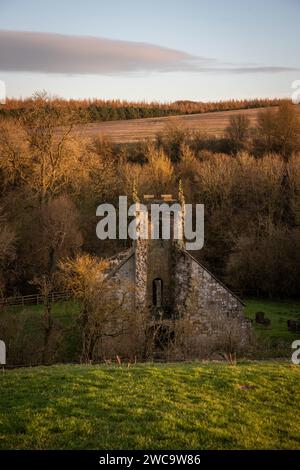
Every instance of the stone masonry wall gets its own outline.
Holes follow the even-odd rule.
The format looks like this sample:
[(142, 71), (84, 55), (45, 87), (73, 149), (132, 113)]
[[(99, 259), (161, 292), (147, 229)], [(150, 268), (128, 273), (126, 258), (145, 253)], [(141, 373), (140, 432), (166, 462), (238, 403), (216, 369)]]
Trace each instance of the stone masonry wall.
[(175, 307), (179, 318), (185, 316), (193, 325), (195, 334), (213, 337), (221, 333), (224, 325), (229, 324), (230, 319), (234, 319), (235, 324), (240, 328), (240, 337), (246, 339), (249, 334), (249, 323), (244, 316), (244, 308), (242, 303), (224, 286), (218, 281), (202, 266), (185, 251), (180, 251), (177, 256), (175, 279), (175, 295), (176, 303)]
[[(134, 254), (130, 249), (126, 253), (122, 253), (121, 256), (112, 258), (111, 260), (112, 272), (112, 278), (116, 287), (117, 287), (116, 294), (117, 298), (122, 299), (125, 292), (124, 308), (130, 312), (134, 312), (135, 308), (135, 300), (134, 296), (135, 282), (135, 258)], [(115, 265), (118, 260), (119, 264)], [(122, 322), (122, 318), (120, 318), (120, 322)]]
[(135, 289), (135, 306), (137, 311), (146, 307), (147, 301), (147, 240), (137, 240), (135, 243), (135, 271), (134, 275)]

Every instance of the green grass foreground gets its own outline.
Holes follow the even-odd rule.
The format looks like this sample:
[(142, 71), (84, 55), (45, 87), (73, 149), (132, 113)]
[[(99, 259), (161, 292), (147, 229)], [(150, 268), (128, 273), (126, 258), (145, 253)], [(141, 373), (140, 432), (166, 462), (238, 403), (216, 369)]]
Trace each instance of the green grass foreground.
[(0, 449), (300, 449), (300, 421), (298, 417), (298, 405), (300, 394), (300, 367), (286, 362), (242, 362), (235, 366), (224, 363), (137, 364), (130, 367), (109, 365), (94, 366), (64, 365), (8, 370), (0, 375), (1, 398), (0, 403)]

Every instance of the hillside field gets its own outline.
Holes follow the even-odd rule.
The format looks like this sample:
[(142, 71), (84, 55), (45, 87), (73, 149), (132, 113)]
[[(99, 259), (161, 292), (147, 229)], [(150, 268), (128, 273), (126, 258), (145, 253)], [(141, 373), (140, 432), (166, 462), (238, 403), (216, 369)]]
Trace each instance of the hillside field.
[[(257, 119), (257, 114), (266, 108), (257, 108), (255, 109), (249, 109), (214, 112), (167, 117), (149, 118), (92, 123), (76, 126), (73, 132), (88, 138), (103, 135), (108, 136), (112, 142), (119, 143), (128, 143), (141, 141), (147, 139), (151, 139), (155, 138), (156, 134), (163, 131), (167, 124), (171, 122), (180, 124), (193, 131), (201, 131), (208, 135), (221, 136), (229, 122), (230, 116), (238, 114), (247, 115), (253, 127)], [(297, 112), (300, 118), (300, 106), (296, 106)]]
[(300, 392), (300, 366), (295, 366), (288, 362), (261, 362), (242, 362), (235, 366), (224, 363), (138, 364), (131, 367), (107, 365), (95, 366), (73, 365), (62, 365), (8, 370), (0, 375), (1, 400), (0, 405), (0, 449), (213, 449), (300, 449), (300, 422), (295, 413), (295, 408)]

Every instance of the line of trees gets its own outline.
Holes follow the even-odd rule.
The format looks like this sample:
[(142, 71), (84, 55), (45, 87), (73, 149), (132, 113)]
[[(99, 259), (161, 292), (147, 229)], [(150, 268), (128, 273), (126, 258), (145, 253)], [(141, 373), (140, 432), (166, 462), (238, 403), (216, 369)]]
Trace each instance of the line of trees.
[[(278, 99), (257, 99), (231, 100), (215, 102), (199, 102), (184, 100), (166, 103), (152, 102), (130, 102), (122, 100), (103, 100), (99, 99), (71, 100), (53, 98), (48, 101), (48, 109), (51, 103), (54, 113), (57, 108), (62, 109), (71, 114), (77, 123), (107, 121), (134, 119), (175, 115), (202, 113), (209, 112), (233, 110), (274, 106), (278, 105), (283, 101)], [(0, 116), (13, 117), (19, 117), (27, 113), (28, 108), (35, 107), (35, 98), (29, 98), (25, 99), (7, 99), (6, 104), (1, 106), (0, 111)]]

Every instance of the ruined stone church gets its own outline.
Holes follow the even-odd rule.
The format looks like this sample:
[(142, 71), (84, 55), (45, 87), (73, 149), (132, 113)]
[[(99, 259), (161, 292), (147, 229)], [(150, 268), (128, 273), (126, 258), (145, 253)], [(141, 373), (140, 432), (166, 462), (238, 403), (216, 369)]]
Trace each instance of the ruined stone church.
[[(214, 341), (222, 332), (226, 324), (233, 320), (242, 341), (249, 336), (250, 326), (244, 315), (244, 305), (239, 298), (186, 250), (184, 240), (174, 239), (174, 221), (170, 212), (172, 230), (170, 239), (152, 239), (150, 235), (147, 239), (137, 239), (129, 250), (122, 252), (110, 260), (110, 277), (114, 278), (121, 285), (129, 281), (134, 287), (130, 293), (129, 298), (130, 308), (138, 315), (141, 310), (149, 312), (149, 322), (165, 322), (171, 329), (178, 319), (186, 318), (192, 326), (192, 336), (202, 342), (205, 338), (205, 342)], [(170, 205), (179, 201), (168, 195), (162, 195), (159, 199), (151, 195), (145, 195), (142, 202), (148, 209), (152, 203)], [(149, 217), (148, 224), (149, 230), (151, 230), (151, 211), (148, 210)], [(182, 218), (175, 223), (184, 223)]]

